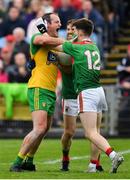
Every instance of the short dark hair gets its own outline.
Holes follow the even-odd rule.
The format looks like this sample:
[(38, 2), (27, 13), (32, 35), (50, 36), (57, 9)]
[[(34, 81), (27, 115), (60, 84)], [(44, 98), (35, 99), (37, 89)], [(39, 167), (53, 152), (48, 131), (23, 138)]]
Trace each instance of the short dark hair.
[(77, 20), (75, 19), (71, 19), (67, 21), (67, 26), (70, 24), (72, 24)]
[(48, 21), (46, 22), (51, 23), (51, 15), (56, 13), (47, 13), (43, 15), (42, 18), (42, 19)]
[(90, 36), (93, 31), (94, 27), (94, 25), (92, 21), (86, 18), (82, 18), (80, 19), (79, 19), (73, 23), (73, 27), (74, 26), (77, 28), (75, 29), (83, 30), (85, 34)]

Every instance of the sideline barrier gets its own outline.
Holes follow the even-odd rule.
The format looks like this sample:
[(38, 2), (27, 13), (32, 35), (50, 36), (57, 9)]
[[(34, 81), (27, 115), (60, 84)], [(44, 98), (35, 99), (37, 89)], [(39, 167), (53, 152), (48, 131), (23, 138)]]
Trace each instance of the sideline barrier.
[(20, 83), (22, 84), (16, 83), (0, 83), (0, 119), (5, 120), (7, 119), (12, 120), (16, 120), (20, 119), (27, 120), (31, 119), (30, 113), (29, 110), (28, 102), (27, 97), (27, 84), (25, 83)]

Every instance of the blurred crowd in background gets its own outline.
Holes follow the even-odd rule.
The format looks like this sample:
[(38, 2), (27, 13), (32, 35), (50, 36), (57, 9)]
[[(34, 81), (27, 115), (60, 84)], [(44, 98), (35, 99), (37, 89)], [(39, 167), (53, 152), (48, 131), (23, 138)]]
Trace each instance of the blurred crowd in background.
[(94, 32), (92, 36), (93, 41), (97, 44), (100, 49), (102, 57), (105, 51), (109, 51), (114, 44), (119, 35), (119, 27), (125, 22), (125, 18), (129, 15), (129, 11), (128, 11), (130, 4), (128, 0), (73, 0), (0, 0), (0, 82), (2, 83), (9, 82), (13, 83), (14, 82), (22, 83), (27, 82), (30, 76), (30, 73), (26, 67), (26, 63), (28, 62), (29, 58), (29, 44), (31, 36), (38, 30), (34, 25), (36, 19), (46, 13), (57, 12), (61, 20), (62, 27), (59, 31), (59, 36), (66, 37), (66, 24), (69, 19), (76, 19), (85, 17), (91, 19), (94, 23), (95, 27)]
[[(91, 37), (94, 42), (96, 43), (100, 50), (101, 54), (101, 61), (104, 68), (106, 67), (105, 54), (112, 52), (112, 48), (117, 44), (118, 40), (122, 35), (120, 29), (125, 26), (126, 23), (129, 22), (130, 12), (130, 0), (0, 0), (0, 83), (1, 87), (8, 85), (13, 86), (16, 91), (18, 86), (20, 90), (23, 83), (27, 83), (31, 73), (27, 67), (27, 62), (30, 60), (29, 45), (31, 38), (34, 33), (39, 32), (35, 24), (36, 19), (42, 16), (46, 13), (55, 12), (59, 15), (62, 25), (59, 31), (59, 36), (66, 38), (66, 29), (67, 21), (71, 19), (88, 18), (94, 22), (94, 31)], [(118, 75), (119, 79), (119, 83), (122, 88), (130, 89), (130, 46), (129, 44), (126, 52), (127, 56), (121, 59), (121, 63), (117, 66)], [(58, 122), (60, 125), (60, 120), (62, 120), (61, 99), (61, 86), (62, 86), (60, 73), (58, 73), (57, 87), (56, 91), (57, 97), (53, 125), (58, 126)], [(9, 89), (6, 86), (6, 90), (3, 90), (6, 95), (4, 99), (7, 99), (6, 108), (6, 112), (10, 112), (7, 107), (12, 107), (12, 101), (13, 100), (9, 101), (9, 95), (12, 99), (12, 86), (9, 94)], [(15, 96), (17, 96), (17, 92)], [(13, 95), (14, 98), (14, 92)]]

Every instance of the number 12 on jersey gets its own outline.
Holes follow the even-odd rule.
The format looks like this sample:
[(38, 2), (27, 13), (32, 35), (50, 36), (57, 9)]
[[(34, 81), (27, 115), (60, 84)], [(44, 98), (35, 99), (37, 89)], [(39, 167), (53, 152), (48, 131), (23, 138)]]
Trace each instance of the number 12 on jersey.
[(88, 68), (89, 70), (93, 69), (96, 70), (100, 70), (100, 56), (98, 52), (99, 51), (94, 51), (92, 52), (88, 50), (87, 49), (84, 53), (87, 58)]

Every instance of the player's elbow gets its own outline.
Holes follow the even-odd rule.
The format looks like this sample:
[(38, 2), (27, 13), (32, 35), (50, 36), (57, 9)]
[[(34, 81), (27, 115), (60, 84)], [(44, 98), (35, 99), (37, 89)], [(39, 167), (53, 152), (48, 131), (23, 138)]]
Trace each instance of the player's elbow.
[(41, 36), (36, 36), (33, 41), (33, 44), (37, 45), (41, 45), (45, 43), (46, 39)]

